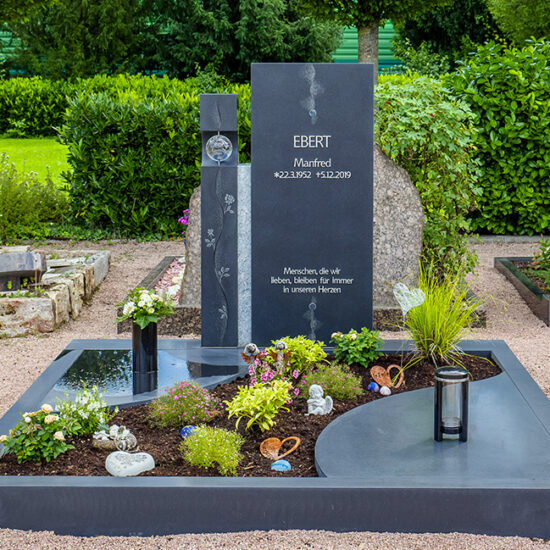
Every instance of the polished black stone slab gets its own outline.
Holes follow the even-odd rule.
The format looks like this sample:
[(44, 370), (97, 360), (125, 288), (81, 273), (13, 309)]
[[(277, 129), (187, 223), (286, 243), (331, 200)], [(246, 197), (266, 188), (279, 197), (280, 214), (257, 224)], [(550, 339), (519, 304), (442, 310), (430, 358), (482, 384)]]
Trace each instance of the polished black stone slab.
[(373, 106), (373, 66), (368, 64), (267, 64), (252, 64), (252, 340), (259, 345), (268, 345), (273, 338), (302, 335), (328, 342), (333, 331), (372, 326)]

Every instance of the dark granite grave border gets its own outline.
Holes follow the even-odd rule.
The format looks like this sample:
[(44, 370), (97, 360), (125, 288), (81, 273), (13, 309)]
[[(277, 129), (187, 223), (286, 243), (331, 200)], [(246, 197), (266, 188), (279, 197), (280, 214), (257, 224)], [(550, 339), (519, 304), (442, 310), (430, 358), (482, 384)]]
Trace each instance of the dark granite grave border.
[(510, 281), (518, 291), (533, 313), (548, 326), (550, 326), (550, 294), (544, 293), (527, 275), (517, 268), (516, 263), (523, 262), (531, 262), (533, 257), (496, 257), (494, 260), (494, 267)]
[[(460, 486), (445, 486), (438, 482), (437, 470), (431, 479), (415, 479), (413, 474), (407, 484), (386, 479), (367, 483), (362, 479), (294, 478), (216, 478), (148, 477), (126, 478), (100, 477), (22, 477), (8, 476), (0, 478), (0, 527), (27, 530), (52, 530), (60, 534), (84, 535), (158, 535), (178, 533), (227, 532), (278, 529), (323, 529), (337, 531), (459, 532), (550, 538), (550, 482), (538, 480), (535, 471), (529, 481), (504, 480), (500, 483), (461, 479)], [(462, 347), (465, 352), (492, 358), (508, 375), (533, 412), (533, 422), (540, 422), (550, 434), (550, 403), (544, 394), (503, 341), (464, 341)], [(55, 369), (48, 368), (0, 421), (0, 431), (5, 430), (19, 414), (19, 410), (33, 409), (62, 373), (64, 362), (58, 360)], [(388, 341), (383, 352), (401, 351), (402, 341)], [(183, 340), (166, 340), (167, 345), (189, 345)]]

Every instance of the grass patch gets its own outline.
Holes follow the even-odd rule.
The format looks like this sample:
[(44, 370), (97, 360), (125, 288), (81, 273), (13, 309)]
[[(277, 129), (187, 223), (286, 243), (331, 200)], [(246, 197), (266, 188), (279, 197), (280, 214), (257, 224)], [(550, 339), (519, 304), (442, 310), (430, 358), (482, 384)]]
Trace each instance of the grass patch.
[(15, 164), (18, 173), (37, 172), (39, 180), (43, 181), (49, 173), (53, 180), (57, 184), (61, 184), (61, 180), (60, 175), (62, 171), (66, 171), (70, 168), (67, 162), (68, 151), (68, 147), (57, 142), (55, 138), (38, 138), (34, 139), (12, 138), (4, 138), (0, 140), (0, 153), (7, 153), (10, 162)]

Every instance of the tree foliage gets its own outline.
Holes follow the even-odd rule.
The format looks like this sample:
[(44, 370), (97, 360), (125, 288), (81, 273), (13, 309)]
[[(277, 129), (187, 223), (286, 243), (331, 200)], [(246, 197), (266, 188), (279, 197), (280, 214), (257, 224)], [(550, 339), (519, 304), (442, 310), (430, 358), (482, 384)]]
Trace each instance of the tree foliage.
[(84, 0), (59, 0), (56, 4), (42, 9), (27, 21), (11, 23), (10, 28), (21, 40), (21, 45), (17, 50), (16, 62), (18, 67), (32, 74), (44, 75), (55, 79), (75, 77), (85, 77), (100, 73), (115, 72), (123, 72), (133, 68), (143, 37), (142, 29), (145, 24), (145, 16), (144, 3), (140, 0), (96, 0), (92, 2)]
[(463, 56), (464, 49), (473, 44), (482, 44), (495, 36), (498, 32), (498, 27), (487, 7), (485, 0), (457, 0), (451, 4), (438, 7), (429, 12), (417, 14), (408, 18), (396, 25), (400, 40), (404, 42), (409, 41), (414, 48), (419, 48), (424, 42), (431, 53), (443, 54), (453, 59)]
[(546, 0), (487, 0), (487, 4), (491, 13), (503, 31), (519, 44), (531, 37), (539, 38), (548, 38), (550, 35), (550, 2)]
[(0, 23), (15, 21), (19, 21), (24, 19), (43, 6), (54, 2), (57, 0), (2, 0), (0, 7)]
[(322, 62), (331, 60), (331, 53), (338, 45), (340, 38), (340, 29), (332, 24), (320, 23), (298, 11), (297, 0), (160, 0), (155, 3), (155, 20), (163, 30), (163, 34), (156, 37), (157, 64), (166, 69), (171, 76), (181, 78), (195, 73), (197, 68), (213, 70), (236, 81), (249, 80), (250, 62)]
[(358, 54), (359, 62), (374, 62), (377, 67), (378, 49), (378, 27), (384, 24), (386, 20), (391, 20), (394, 24), (404, 20), (414, 14), (429, 10), (449, 2), (449, 0), (380, 0), (376, 1), (354, 0), (300, 0), (302, 8), (308, 13), (327, 21), (331, 21), (343, 26), (355, 26), (358, 30)]

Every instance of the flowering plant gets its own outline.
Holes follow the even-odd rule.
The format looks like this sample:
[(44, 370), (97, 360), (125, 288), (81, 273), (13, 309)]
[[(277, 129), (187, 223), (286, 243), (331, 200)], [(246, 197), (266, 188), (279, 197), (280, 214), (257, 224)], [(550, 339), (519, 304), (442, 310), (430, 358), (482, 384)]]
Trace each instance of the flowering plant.
[(77, 393), (74, 402), (67, 399), (63, 400), (58, 399), (57, 408), (61, 416), (61, 420), (65, 429), (69, 434), (80, 435), (92, 433), (107, 425), (116, 414), (119, 408), (115, 408), (113, 412), (109, 412), (106, 400), (105, 400), (96, 385), (90, 390), (83, 383), (83, 390)]
[(153, 290), (148, 290), (139, 287), (130, 291), (125, 301), (116, 305), (123, 306), (123, 314), (117, 318), (117, 322), (121, 322), (127, 319), (131, 319), (143, 329), (149, 324), (158, 322), (159, 318), (173, 314), (173, 303), (170, 297), (157, 295)]
[(12, 453), (16, 455), (18, 463), (29, 461), (39, 461), (43, 459), (48, 462), (67, 450), (74, 448), (74, 446), (66, 443), (63, 431), (63, 424), (59, 416), (53, 413), (53, 408), (48, 404), (43, 404), (39, 411), (21, 413), (22, 419), (7, 435), (0, 435), (0, 441), (4, 446), (5, 453)]
[(383, 346), (384, 342), (379, 336), (379, 332), (370, 330), (366, 328), (362, 328), (360, 334), (353, 328), (346, 335), (339, 332), (331, 334), (331, 340), (335, 343), (334, 354), (337, 361), (345, 363), (349, 365), (354, 364), (359, 364), (366, 367), (373, 361), (382, 355), (378, 350)]
[(191, 381), (183, 381), (168, 389), (166, 394), (156, 399), (149, 404), (148, 412), (153, 423), (162, 427), (180, 427), (190, 424), (206, 423), (212, 420), (222, 409), (222, 405), (214, 395), (206, 389)]
[(185, 237), (186, 232), (189, 221), (189, 213), (190, 213), (189, 209), (185, 209), (183, 212), (183, 216), (178, 219), (178, 223), (182, 224), (184, 227), (182, 232), (181, 235)]

